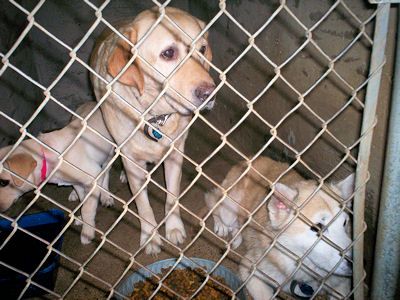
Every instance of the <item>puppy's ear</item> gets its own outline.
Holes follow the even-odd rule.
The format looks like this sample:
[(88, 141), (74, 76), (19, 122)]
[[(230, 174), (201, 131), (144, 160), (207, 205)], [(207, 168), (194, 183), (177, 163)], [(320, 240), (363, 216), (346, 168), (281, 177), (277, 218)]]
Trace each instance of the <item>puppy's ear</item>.
[(353, 194), (355, 186), (355, 175), (356, 174), (352, 173), (344, 179), (332, 185), (339, 191), (341, 197), (345, 200), (349, 199), (352, 194)]
[(291, 207), (291, 202), (294, 202), (298, 194), (297, 190), (291, 188), (285, 185), (280, 183), (275, 183), (275, 190), (271, 197), (271, 198), (268, 204), (268, 208), (269, 216), (272, 227), (277, 229), (283, 226), (289, 221), (293, 211)]
[[(23, 178), (27, 179), (32, 172), (33, 172), (37, 165), (36, 161), (31, 155), (22, 153), (21, 154), (17, 154), (12, 156), (6, 160), (9, 169)], [(16, 186), (20, 187), (23, 185), (24, 181), (14, 176), (11, 176), (13, 182)]]
[[(108, 61), (108, 71), (111, 76), (116, 77), (127, 64), (131, 57), (131, 48), (129, 44), (124, 40), (120, 40), (117, 44), (110, 57)], [(133, 86), (137, 88), (141, 96), (144, 91), (144, 77), (139, 64), (137, 57), (135, 60), (118, 79), (121, 83), (129, 86)], [(134, 44), (137, 40), (137, 35), (136, 30), (132, 28), (129, 39)]]

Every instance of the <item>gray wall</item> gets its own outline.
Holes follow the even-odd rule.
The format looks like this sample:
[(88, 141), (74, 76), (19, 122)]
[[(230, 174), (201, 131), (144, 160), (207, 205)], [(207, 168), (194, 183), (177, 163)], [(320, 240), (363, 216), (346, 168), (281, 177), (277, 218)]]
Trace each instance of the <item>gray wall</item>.
[[(9, 61), (44, 86), (50, 85), (69, 60), (68, 51), (34, 27)], [(75, 47), (95, 20), (94, 11), (80, 0), (66, 1), (47, 0), (35, 17), (38, 23), (71, 47)], [(368, 269), (372, 260), (377, 205), (379, 197), (390, 84), (393, 42), (388, 48), (389, 63), (385, 70), (379, 114), (380, 120), (375, 136), (371, 166), (372, 179), (367, 192), (367, 219), (370, 229), (367, 234), (367, 246)], [(19, 122), (25, 123), (44, 98), (43, 92), (8, 68), (0, 78), (0, 109)], [(256, 44), (276, 65), (283, 62), (305, 41), (304, 30), (283, 10), (271, 24), (256, 38)], [(274, 76), (274, 69), (252, 48), (227, 75), (228, 81), (244, 96), (250, 100), (257, 96)], [(313, 33), (314, 40), (329, 56), (334, 57), (358, 34), (358, 25), (340, 5)], [(224, 15), (212, 27), (210, 37), (214, 55), (214, 63), (221, 69), (226, 69), (246, 47), (248, 37), (231, 21)], [(280, 71), (299, 92), (304, 93), (328, 68), (328, 61), (310, 44)], [(350, 99), (351, 91), (332, 73), (305, 98), (305, 103), (324, 120), (328, 119)], [(322, 122), (303, 106), (286, 119), (278, 129), (278, 136), (298, 151), (302, 151), (321, 129)], [(78, 63), (74, 64), (51, 92), (62, 103), (74, 110), (80, 103), (94, 99), (90, 84), (87, 70)], [(255, 111), (274, 127), (284, 115), (298, 104), (297, 96), (280, 78), (254, 105)], [(247, 109), (246, 104), (238, 95), (227, 87), (223, 87), (217, 96), (217, 106), (206, 116), (220, 131), (227, 132), (240, 120)], [(255, 32), (271, 15), (279, 5), (278, 1), (228, 1), (226, 9), (251, 33)], [(371, 47), (363, 37), (335, 65), (336, 70), (353, 86), (358, 87), (367, 77)], [(229, 141), (246, 155), (254, 155), (270, 137), (270, 128), (252, 113), (229, 137)], [(325, 133), (303, 156), (304, 161), (317, 172), (324, 175), (334, 168), (344, 154), (343, 147)], [(16, 40), (26, 25), (26, 16), (6, 1), (1, 0), (0, 23), (0, 52), (5, 53)], [(327, 127), (346, 147), (355, 143), (359, 135), (362, 112), (361, 105), (354, 102)], [(221, 143), (218, 135), (202, 122), (197, 121), (191, 131), (186, 152), (200, 163)], [(309, 28), (318, 21), (334, 1), (288, 1), (288, 5), (294, 14)], [(56, 104), (49, 104), (28, 129), (34, 134), (54, 129), (65, 125), (70, 116)], [(124, 19), (152, 6), (151, 1), (139, 1), (115, 0), (105, 9), (103, 16), (111, 23)], [(229, 166), (241, 159), (233, 150), (226, 146), (207, 163), (204, 170), (217, 180), (222, 180)], [(218, 1), (181, 0), (172, 1), (172, 5), (185, 9), (205, 21), (211, 20), (218, 11)], [(15, 141), (19, 134), (17, 128), (0, 116), (0, 145), (5, 145)], [(265, 153), (281, 159), (292, 159), (295, 154), (275, 140)], [(372, 13), (374, 6), (361, 1), (345, 1), (363, 21)], [(77, 53), (80, 58), (87, 62), (96, 38), (105, 26), (99, 26)], [(355, 167), (347, 163), (332, 176), (333, 181), (341, 178)], [(37, 1), (23, 0), (22, 4), (29, 9)], [(364, 101), (364, 89), (358, 93), (359, 100)], [(367, 24), (367, 30), (370, 35), (373, 31), (373, 24)], [(393, 41), (394, 23), (392, 17), (391, 36)], [(357, 147), (352, 153), (357, 156)]]

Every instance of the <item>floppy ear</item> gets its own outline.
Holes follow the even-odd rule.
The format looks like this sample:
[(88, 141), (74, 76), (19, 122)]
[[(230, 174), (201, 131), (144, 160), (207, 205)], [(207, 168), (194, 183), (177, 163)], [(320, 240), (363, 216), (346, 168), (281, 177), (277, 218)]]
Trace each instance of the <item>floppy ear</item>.
[[(204, 55), (207, 59), (207, 60), (211, 62), (212, 60), (212, 53), (211, 48), (212, 47), (208, 46)], [(209, 64), (205, 62), (206, 66), (204, 67), (208, 70), (210, 69), (210, 65)]]
[[(207, 60), (211, 62), (212, 60), (212, 51), (210, 46), (208, 42), (208, 45), (204, 54), (204, 55), (207, 59)], [(202, 30), (205, 28), (205, 22), (198, 20), (198, 22)], [(208, 31), (204, 33), (203, 37), (208, 41), (209, 32)], [(208, 63), (204, 62), (205, 66), (206, 69), (209, 70), (210, 66)]]
[[(117, 44), (110, 57), (108, 61), (108, 71), (111, 76), (116, 77), (127, 64), (131, 56), (131, 48), (129, 44), (123, 40), (120, 40)], [(137, 57), (135, 60), (118, 79), (121, 83), (129, 86), (133, 86), (137, 88), (141, 96), (144, 91), (144, 77), (139, 64)], [(137, 35), (136, 30), (132, 28), (129, 38), (132, 43), (136, 43), (137, 39)]]
[(268, 209), (270, 221), (273, 228), (280, 228), (289, 221), (293, 210), (290, 206), (290, 202), (294, 202), (298, 194), (297, 190), (291, 188), (285, 185), (280, 183), (275, 183), (275, 190), (271, 197), (271, 198), (268, 204)]
[(339, 190), (340, 194), (341, 197), (345, 200), (349, 199), (352, 194), (353, 194), (355, 186), (355, 174), (353, 173), (341, 181), (338, 182), (332, 185), (335, 187)]
[[(207, 46), (206, 51), (204, 55), (207, 59), (207, 60), (211, 62), (212, 60), (212, 51), (210, 45), (209, 47), (209, 42), (208, 44), (208, 48)], [(204, 35), (204, 37), (207, 41), (208, 43), (208, 37), (209, 33), (207, 31)]]
[[(12, 156), (6, 160), (9, 169), (23, 178), (27, 179), (32, 172), (33, 172), (37, 165), (37, 163), (35, 159), (30, 155), (21, 153), (22, 154), (17, 154)], [(23, 184), (25, 182), (15, 176), (11, 176), (14, 184), (20, 188)]]

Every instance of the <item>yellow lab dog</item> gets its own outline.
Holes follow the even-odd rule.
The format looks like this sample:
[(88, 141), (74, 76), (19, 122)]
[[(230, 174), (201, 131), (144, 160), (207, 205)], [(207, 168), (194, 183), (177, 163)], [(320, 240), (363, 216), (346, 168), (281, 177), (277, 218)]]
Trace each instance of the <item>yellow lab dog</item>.
[[(164, 160), (166, 184), (168, 192), (166, 201), (165, 212), (168, 216), (165, 222), (167, 239), (176, 244), (182, 243), (186, 235), (183, 223), (181, 219), (178, 206), (170, 213), (180, 192), (181, 169), (183, 158), (182, 154), (187, 134), (187, 127), (193, 116), (193, 111), (199, 108), (211, 109), (214, 103), (210, 99), (216, 85), (208, 72), (209, 66), (205, 59), (211, 61), (212, 53), (205, 34), (192, 45), (192, 40), (198, 37), (205, 25), (203, 22), (181, 10), (169, 7), (165, 9), (165, 14), (159, 23), (160, 14), (157, 8), (144, 11), (135, 18), (118, 27), (118, 31), (132, 44), (138, 43), (138, 57), (132, 62), (131, 44), (112, 31), (105, 32), (98, 42), (92, 54), (91, 65), (98, 75), (91, 74), (94, 90), (98, 101), (106, 100), (101, 107), (106, 124), (116, 142), (122, 145), (123, 163), (132, 192), (137, 195), (135, 199), (140, 217), (141, 227), (140, 245), (146, 245), (145, 250), (147, 254), (154, 254), (160, 251), (161, 240), (157, 233), (149, 243), (149, 238), (157, 224), (148, 197), (146, 187), (142, 188), (146, 181), (146, 162), (158, 162), (163, 159), (173, 143), (174, 149)], [(198, 50), (183, 62), (192, 47)], [(117, 77), (112, 86), (106, 85)], [(179, 27), (174, 26), (170, 20), (176, 23)], [(164, 88), (166, 92), (160, 96)], [(108, 93), (112, 87), (112, 93)]]

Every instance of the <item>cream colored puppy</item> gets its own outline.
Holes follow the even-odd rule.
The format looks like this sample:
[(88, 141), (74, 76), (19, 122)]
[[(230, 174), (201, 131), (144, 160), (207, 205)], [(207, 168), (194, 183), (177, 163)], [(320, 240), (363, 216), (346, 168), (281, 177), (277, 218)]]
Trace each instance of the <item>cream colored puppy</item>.
[[(200, 107), (208, 109), (212, 109), (213, 101), (209, 99), (216, 86), (208, 72), (209, 67), (204, 58), (205, 57), (210, 61), (212, 56), (206, 33), (192, 46), (198, 51), (183, 63), (181, 62), (191, 49), (192, 40), (200, 34), (205, 25), (202, 21), (179, 9), (167, 7), (161, 22), (157, 23), (160, 16), (157, 8), (142, 12), (135, 18), (118, 27), (118, 31), (133, 44), (139, 43), (138, 52), (141, 58), (137, 58), (131, 63), (132, 54), (130, 44), (114, 32), (105, 32), (98, 42), (92, 54), (91, 64), (98, 76), (92, 74), (92, 80), (97, 100), (101, 101), (109, 88), (106, 84), (117, 78), (112, 86), (113, 93), (109, 94), (101, 107), (106, 124), (112, 136), (119, 145), (124, 144), (122, 148), (124, 168), (140, 215), (141, 229), (140, 245), (145, 245), (145, 252), (154, 254), (160, 251), (161, 240), (156, 232), (150, 242), (149, 238), (157, 224), (148, 198), (146, 184), (146, 162), (160, 162), (172, 145), (171, 138), (175, 148), (164, 160), (166, 187), (169, 192), (166, 199), (165, 214), (169, 214), (165, 222), (167, 239), (176, 244), (183, 242), (186, 234), (176, 201), (180, 191), (181, 169), (183, 157), (179, 152), (183, 152), (187, 133), (187, 127), (193, 115), (193, 111)], [(182, 31), (170, 23), (167, 17), (174, 21)], [(167, 92), (159, 97), (164, 87)], [(168, 85), (165, 80), (168, 76)], [(147, 123), (142, 123), (143, 118)]]
[[(354, 188), (354, 176), (351, 175), (337, 184), (333, 184), (329, 187), (337, 196), (330, 192), (320, 190), (313, 195), (318, 185), (316, 181), (306, 180), (293, 170), (289, 171), (279, 182), (274, 185), (274, 190), (267, 202), (256, 211), (256, 209), (270, 192), (270, 183), (259, 174), (265, 176), (270, 182), (274, 182), (288, 169), (289, 165), (284, 163), (278, 162), (266, 157), (259, 157), (252, 165), (257, 172), (252, 170), (237, 183), (228, 193), (232, 200), (225, 197), (218, 207), (217, 202), (224, 197), (221, 191), (215, 190), (206, 196), (206, 202), (210, 208), (217, 207), (213, 214), (216, 233), (221, 236), (226, 236), (230, 233), (237, 236), (232, 243), (233, 248), (239, 246), (242, 241), (242, 234), (238, 232), (248, 215), (245, 211), (256, 212), (253, 219), (263, 226), (251, 222), (243, 231), (243, 238), (247, 251), (240, 267), (240, 275), (243, 281), (248, 280), (246, 286), (254, 300), (271, 299), (275, 289), (282, 285), (283, 290), (296, 296), (309, 297), (318, 287), (318, 281), (311, 276), (301, 268), (296, 272), (298, 265), (297, 259), (283, 249), (286, 248), (300, 258), (304, 257), (303, 263), (323, 278), (332, 271), (332, 275), (328, 277), (327, 284), (339, 292), (342, 297), (350, 293), (350, 283), (351, 267), (339, 252), (345, 249), (351, 244), (351, 240), (346, 231), (347, 224), (349, 217), (335, 198), (346, 200), (352, 195)], [(242, 163), (232, 168), (221, 185), (226, 188), (230, 187), (246, 169), (246, 164)], [(296, 217), (295, 212), (309, 197), (313, 197), (300, 211), (310, 222), (309, 224)], [(318, 237), (321, 233), (336, 246), (331, 245), (323, 240), (318, 241)], [(306, 292), (302, 293), (296, 282), (300, 283)], [(258, 262), (256, 272), (252, 274), (253, 266)], [(265, 256), (265, 252), (272, 246), (271, 250)], [(275, 236), (277, 244), (272, 243)], [(289, 277), (289, 282), (283, 285)]]
[[(86, 244), (92, 240), (95, 234), (95, 217), (99, 196), (102, 203), (107, 206), (112, 205), (113, 201), (112, 197), (96, 188), (86, 200), (85, 198), (92, 188), (93, 178), (99, 175), (113, 153), (112, 145), (87, 128), (80, 137), (68, 151), (63, 159), (78, 168), (78, 171), (64, 161), (52, 176), (48, 177), (59, 162), (58, 155), (42, 146), (34, 140), (24, 140), (3, 163), (3, 168), (0, 172), (0, 211), (5, 211), (23, 194), (32, 190), (47, 178), (49, 183), (61, 185), (72, 185), (74, 189), (68, 199), (72, 201), (79, 199), (84, 202), (81, 209), (83, 224), (81, 235), (81, 243)], [(72, 143), (82, 128), (81, 120), (74, 118), (67, 126), (61, 129), (39, 135), (38, 139), (59, 153), (65, 151)], [(104, 123), (100, 110), (98, 110), (89, 118), (88, 125), (108, 140), (113, 141)], [(78, 108), (77, 113), (83, 117), (87, 116), (95, 107), (96, 102), (89, 102)], [(109, 172), (106, 172), (98, 184), (108, 191), (109, 179)], [(8, 146), (0, 149), (0, 159), (4, 158), (13, 146)]]

